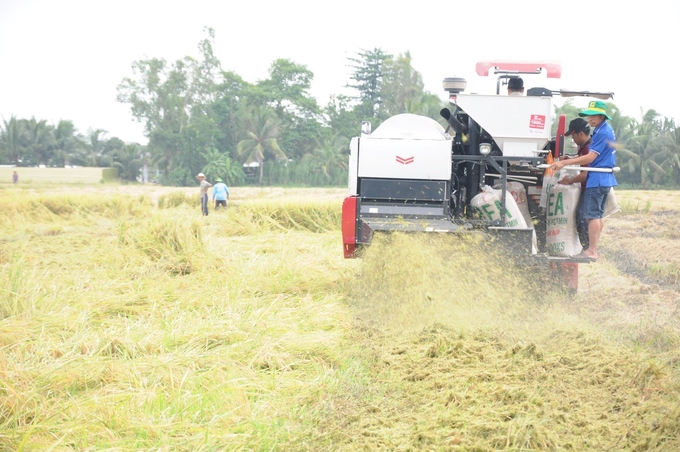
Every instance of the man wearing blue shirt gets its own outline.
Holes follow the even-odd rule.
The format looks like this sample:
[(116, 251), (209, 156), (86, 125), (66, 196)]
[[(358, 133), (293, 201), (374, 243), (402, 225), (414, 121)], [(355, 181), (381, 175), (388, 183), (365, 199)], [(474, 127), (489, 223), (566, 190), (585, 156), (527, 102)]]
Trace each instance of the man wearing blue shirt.
[(225, 209), (227, 206), (227, 200), (229, 197), (229, 191), (227, 186), (223, 182), (221, 178), (217, 178), (216, 183), (213, 187), (212, 193), (212, 197), (215, 202), (215, 211), (221, 204)]
[[(558, 171), (566, 165), (583, 165), (588, 163), (588, 167), (613, 169), (616, 162), (616, 141), (614, 131), (606, 120), (611, 118), (606, 112), (606, 104), (602, 101), (592, 101), (586, 110), (579, 113), (580, 117), (585, 117), (593, 131), (588, 154), (572, 159), (555, 162), (551, 168)], [(589, 245), (587, 249), (575, 257), (588, 259), (595, 262), (598, 257), (597, 246), (604, 224), (603, 216), (608, 194), (617, 183), (613, 172), (587, 172), (583, 211), (584, 217), (588, 222)]]

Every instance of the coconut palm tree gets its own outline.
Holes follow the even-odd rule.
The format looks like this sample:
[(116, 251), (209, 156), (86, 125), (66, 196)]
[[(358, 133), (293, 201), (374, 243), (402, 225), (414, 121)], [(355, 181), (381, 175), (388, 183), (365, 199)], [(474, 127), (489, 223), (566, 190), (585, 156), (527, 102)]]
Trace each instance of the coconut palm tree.
[(54, 128), (47, 124), (46, 120), (42, 120), (38, 121), (34, 116), (26, 122), (26, 130), (28, 146), (36, 163), (43, 165), (49, 164), (52, 159), (54, 152), (54, 145), (55, 141), (54, 134)]
[(271, 111), (261, 108), (253, 108), (251, 112), (246, 133), (247, 138), (240, 141), (237, 146), (237, 152), (241, 161), (245, 164), (257, 163), (259, 167), (259, 184), (262, 184), (263, 174), (263, 167), (266, 158), (281, 159), (287, 159), (286, 155), (280, 147), (277, 141), (279, 134), (279, 128)]
[(133, 143), (129, 144), (125, 144), (121, 147), (113, 149), (108, 153), (111, 160), (111, 166), (118, 169), (118, 174), (121, 179), (132, 182), (137, 181), (137, 178), (143, 165), (143, 157), (144, 151), (143, 146), (137, 143)]
[(228, 185), (234, 185), (243, 184), (245, 177), (241, 166), (231, 159), (227, 153), (221, 153), (214, 148), (210, 148), (206, 153), (201, 153), (208, 163), (203, 167), (202, 171), (211, 181), (217, 177), (223, 178)]
[(241, 165), (236, 161), (232, 159), (229, 155), (225, 155), (224, 167), (225, 169), (225, 182), (229, 185), (242, 185), (245, 181), (245, 174)]
[(73, 160), (77, 160), (79, 156), (79, 151), (82, 150), (84, 144), (80, 135), (78, 134), (72, 121), (68, 120), (60, 120), (55, 129), (54, 130), (54, 156), (63, 162), (64, 165), (71, 165)]
[(336, 134), (321, 140), (317, 140), (317, 145), (312, 152), (307, 154), (301, 159), (301, 163), (309, 163), (315, 171), (320, 171), (323, 175), (326, 182), (332, 182), (333, 178), (337, 171), (342, 171), (347, 169), (348, 162), (349, 140), (345, 137)]
[(108, 132), (103, 129), (94, 129), (89, 128), (85, 140), (85, 148), (88, 158), (88, 165), (93, 167), (97, 166), (104, 150), (106, 141), (105, 136)]
[(206, 176), (208, 180), (213, 180), (218, 177), (224, 177), (224, 160), (226, 156), (218, 151), (216, 148), (211, 147), (207, 151), (200, 153), (205, 159), (207, 163), (201, 170)]
[(660, 142), (662, 149), (661, 154), (663, 157), (663, 166), (670, 167), (672, 172), (673, 186), (676, 187), (680, 184), (680, 127), (675, 127), (670, 130), (666, 131), (664, 135), (661, 138)]
[(611, 103), (607, 103), (607, 110), (611, 118), (608, 122), (614, 131), (617, 143), (625, 147), (628, 142), (635, 134), (635, 130), (638, 125), (634, 118), (623, 115), (618, 107)]
[(658, 137), (658, 131), (653, 121), (647, 120), (638, 126), (635, 136), (631, 138), (628, 146), (618, 145), (617, 150), (618, 154), (627, 159), (627, 165), (630, 173), (634, 173), (639, 170), (640, 179), (643, 189), (647, 189), (649, 175), (652, 175), (654, 181), (658, 181), (666, 172), (664, 168), (657, 162), (663, 158), (657, 137)]
[(20, 164), (23, 155), (26, 151), (25, 147), (26, 141), (26, 120), (18, 120), (15, 116), (11, 116), (9, 121), (3, 119), (0, 131), (0, 161), (4, 160), (8, 163), (16, 165)]

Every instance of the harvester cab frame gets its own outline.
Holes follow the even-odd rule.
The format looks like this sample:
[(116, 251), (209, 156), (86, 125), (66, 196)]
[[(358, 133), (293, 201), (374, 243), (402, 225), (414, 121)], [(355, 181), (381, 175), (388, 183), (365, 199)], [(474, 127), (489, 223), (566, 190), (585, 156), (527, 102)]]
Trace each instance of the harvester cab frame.
[(540, 75), (542, 72), (542, 68), (539, 68), (534, 71), (519, 71), (501, 70), (494, 67), (494, 75), (497, 75), (496, 92), (497, 95), (500, 95), (501, 89), (503, 87), (508, 86), (510, 78), (519, 77), (523, 75)]
[[(549, 62), (506, 62), (490, 61), (477, 63), (475, 72), (480, 76), (497, 75), (496, 94), (466, 94), (467, 80), (452, 76), (443, 80), (443, 89), (449, 93), (449, 106), (439, 112), (447, 125), (446, 129), (431, 118), (410, 114), (401, 114), (389, 118), (372, 132), (370, 124), (362, 123), (362, 134), (350, 141), (348, 196), (343, 202), (342, 231), (344, 254), (347, 258), (356, 257), (361, 248), (370, 244), (374, 233), (398, 231), (432, 233), (463, 233), (476, 230), (494, 238), (513, 255), (530, 264), (547, 265), (560, 269), (566, 287), (574, 291), (578, 285), (578, 264), (589, 261), (549, 255), (546, 248), (546, 212), (539, 204), (548, 157), (558, 158), (564, 154), (565, 115), (559, 116), (556, 136), (551, 136), (552, 100), (554, 95), (611, 98), (614, 94), (530, 88), (525, 96), (500, 95), (500, 86), (512, 76), (546, 74), (548, 78), (561, 78), (561, 64)], [(520, 182), (525, 189), (532, 224), (525, 227), (510, 218), (506, 207), (509, 181)], [(500, 188), (500, 202), (495, 216), (481, 215), (470, 203), (487, 186)]]

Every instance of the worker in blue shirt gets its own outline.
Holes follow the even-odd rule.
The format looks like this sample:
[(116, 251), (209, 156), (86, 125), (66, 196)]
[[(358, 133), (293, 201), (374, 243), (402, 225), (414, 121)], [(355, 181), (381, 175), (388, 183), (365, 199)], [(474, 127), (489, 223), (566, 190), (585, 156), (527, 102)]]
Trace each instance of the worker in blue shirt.
[(227, 209), (227, 200), (230, 194), (228, 188), (221, 178), (217, 178), (212, 190), (212, 198), (215, 202), (215, 211), (220, 205)]
[[(588, 154), (568, 160), (561, 160), (552, 164), (552, 169), (559, 170), (566, 165), (580, 165), (587, 164), (591, 167), (612, 169), (616, 163), (616, 140), (614, 132), (607, 120), (612, 118), (606, 113), (606, 104), (602, 101), (592, 101), (586, 110), (580, 111), (579, 116), (586, 117), (588, 123), (593, 130)], [(608, 195), (612, 187), (616, 186), (617, 182), (613, 172), (587, 172), (586, 189), (584, 199), (583, 214), (588, 223), (589, 247), (575, 257), (596, 261), (598, 257), (597, 245), (604, 225), (603, 215)]]

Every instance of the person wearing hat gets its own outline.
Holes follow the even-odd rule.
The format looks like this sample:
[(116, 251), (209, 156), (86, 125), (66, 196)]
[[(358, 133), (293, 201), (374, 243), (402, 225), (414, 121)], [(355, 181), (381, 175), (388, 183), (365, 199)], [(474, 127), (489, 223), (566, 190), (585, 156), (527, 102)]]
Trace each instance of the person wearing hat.
[(230, 194), (228, 188), (221, 178), (215, 178), (216, 183), (213, 187), (212, 194), (212, 198), (215, 203), (215, 210), (217, 211), (219, 205), (223, 206), (226, 210), (227, 206), (227, 200)]
[(508, 96), (521, 96), (524, 94), (524, 90), (523, 79), (519, 77), (511, 77), (508, 82)]
[[(591, 167), (595, 168), (612, 169), (616, 162), (616, 141), (614, 131), (608, 122), (611, 118), (606, 111), (606, 104), (602, 101), (591, 101), (587, 108), (579, 113), (579, 117), (585, 117), (589, 125), (593, 129), (591, 141), (589, 145), (589, 151), (586, 155), (567, 160), (561, 160), (554, 163), (551, 168), (555, 170), (560, 170), (566, 165), (580, 165), (587, 164)], [(604, 222), (603, 218), (607, 197), (612, 187), (618, 186), (613, 172), (587, 172), (583, 211), (584, 218), (588, 221), (588, 229), (589, 241), (588, 248), (575, 257), (588, 259), (595, 262), (598, 257), (597, 245), (603, 228)]]
[(198, 173), (197, 177), (200, 183), (200, 193), (201, 205), (203, 216), (208, 216), (208, 191), (212, 184), (205, 180), (205, 175), (202, 173)]
[[(584, 248), (588, 248), (589, 240), (587, 226), (588, 222), (584, 219), (583, 202), (585, 194), (587, 172), (582, 172), (573, 176), (566, 175), (557, 183), (567, 185), (581, 183), (581, 191), (576, 213), (577, 226), (577, 230), (581, 244)], [(586, 156), (589, 152), (589, 147), (591, 140), (589, 123), (584, 119), (579, 117), (572, 120), (567, 131), (564, 135), (571, 136), (572, 140), (578, 147), (577, 157)], [(571, 159), (573, 157), (565, 156), (565, 158)], [(583, 164), (580, 166), (588, 166), (588, 164)]]

